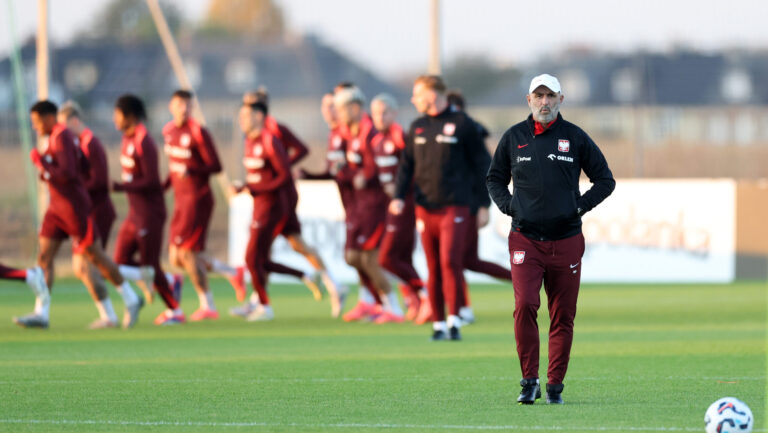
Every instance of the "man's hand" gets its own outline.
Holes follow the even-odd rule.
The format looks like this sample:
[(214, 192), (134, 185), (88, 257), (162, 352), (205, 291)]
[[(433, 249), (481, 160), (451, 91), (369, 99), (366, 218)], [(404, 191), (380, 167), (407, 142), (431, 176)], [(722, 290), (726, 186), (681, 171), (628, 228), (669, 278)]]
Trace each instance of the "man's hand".
[(42, 170), (43, 168), (41, 157), (37, 149), (33, 148), (30, 152), (29, 156), (32, 162), (38, 169)]
[(488, 224), (489, 220), (489, 209), (485, 207), (480, 207), (477, 212), (476, 221), (477, 219), (477, 227), (480, 228), (484, 227)]
[(399, 215), (403, 212), (405, 205), (404, 201), (401, 199), (394, 199), (390, 202), (388, 210), (391, 214), (395, 215)]

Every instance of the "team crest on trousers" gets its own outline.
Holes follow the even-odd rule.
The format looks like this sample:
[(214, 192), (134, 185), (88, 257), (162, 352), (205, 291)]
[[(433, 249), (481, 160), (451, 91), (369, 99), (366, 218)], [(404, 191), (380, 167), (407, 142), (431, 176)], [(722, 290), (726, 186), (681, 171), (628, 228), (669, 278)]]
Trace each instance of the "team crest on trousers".
[(512, 263), (516, 265), (522, 264), (524, 262), (525, 256), (525, 251), (515, 251), (514, 250), (512, 259), (513, 257)]
[(558, 151), (563, 152), (569, 152), (570, 144), (569, 140), (560, 139), (559, 141), (558, 139)]

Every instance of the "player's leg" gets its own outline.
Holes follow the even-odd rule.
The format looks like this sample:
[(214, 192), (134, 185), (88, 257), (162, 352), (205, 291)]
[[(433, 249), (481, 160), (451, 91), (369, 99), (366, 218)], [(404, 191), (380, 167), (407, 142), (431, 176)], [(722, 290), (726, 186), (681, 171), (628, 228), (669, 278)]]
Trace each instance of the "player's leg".
[[(138, 231), (134, 223), (126, 219), (119, 228), (115, 246), (114, 261), (110, 259), (102, 249), (93, 247), (86, 250), (90, 260), (97, 268), (103, 277), (113, 284), (122, 298), (125, 306), (122, 326), (131, 328), (136, 322), (140, 310), (144, 304), (144, 300), (137, 295), (126, 279), (141, 277), (143, 272), (139, 272), (133, 257), (138, 250)], [(124, 271), (127, 275), (124, 278)], [(135, 273), (140, 275), (130, 275)]]
[(524, 387), (517, 402), (531, 404), (541, 395), (538, 383), (539, 357), (539, 333), (537, 319), (537, 313), (540, 306), (540, 290), (542, 285), (545, 269), (543, 259), (544, 254), (539, 251), (537, 244), (520, 233), (512, 231), (509, 236), (509, 246), (511, 265), (511, 273), (515, 299), (514, 320), (514, 332), (523, 381), (520, 385)]
[(432, 341), (446, 340), (448, 337), (448, 330), (446, 325), (445, 306), (445, 299), (442, 287), (444, 284), (441, 266), (440, 265), (440, 239), (439, 214), (436, 219), (430, 212), (423, 208), (419, 207), (416, 211), (417, 221), (416, 225), (421, 237), (422, 245), (424, 249), (428, 272), (427, 287), (429, 295), (429, 301), (431, 313), (430, 319), (433, 324), (433, 332)]
[(96, 268), (81, 254), (73, 254), (72, 259), (73, 270), (76, 277), (82, 281), (92, 298), (99, 314), (99, 318), (90, 324), (91, 329), (113, 328), (118, 326), (118, 319), (110, 300), (104, 280), (101, 276)]
[(163, 240), (163, 225), (164, 221), (162, 219), (151, 223), (147, 223), (143, 230), (145, 234), (137, 239), (139, 258), (140, 265), (153, 269), (153, 277), (152, 286), (164, 302), (167, 308), (163, 314), (157, 320), (157, 322), (162, 322), (164, 318), (184, 316), (170, 286), (165, 273), (160, 264), (160, 254), (162, 250)]
[(372, 279), (366, 272), (362, 266), (361, 251), (353, 248), (346, 248), (344, 252), (346, 262), (357, 271), (360, 282), (358, 292), (358, 301), (353, 308), (346, 312), (341, 318), (347, 322), (362, 320), (370, 317), (379, 311), (381, 300), (377, 289), (376, 289)]
[(399, 323), (404, 320), (404, 314), (400, 305), (400, 302), (396, 291), (392, 290), (391, 286), (380, 264), (378, 249), (362, 250), (361, 255), (362, 265), (370, 275), (374, 276), (374, 284), (380, 288), (380, 295), (382, 302), (382, 312), (374, 319), (374, 323), (380, 324), (393, 322)]
[(547, 391), (547, 403), (563, 403), (560, 395), (563, 389), (562, 383), (567, 370), (573, 338), (574, 321), (576, 312), (581, 273), (581, 262), (585, 247), (583, 234), (575, 236), (554, 242), (554, 257), (549, 257), (544, 278), (544, 287), (547, 294), (550, 320), (549, 339), (549, 357)]
[[(50, 287), (49, 280), (52, 284), (54, 277), (54, 271), (53, 260), (61, 244), (63, 239), (56, 237), (46, 237), (41, 235), (39, 238), (39, 251), (37, 259), (38, 266), (43, 272), (46, 289), (50, 292)], [(41, 295), (36, 296), (35, 304), (33, 312), (25, 316), (18, 317), (14, 317), (13, 320), (16, 324), (23, 327), (38, 328), (48, 328), (50, 319), (50, 296)], [(46, 226), (44, 221), (42, 233), (45, 233)]]
[(188, 275), (197, 294), (199, 303), (199, 308), (190, 316), (190, 320), (195, 321), (218, 318), (218, 314), (208, 282), (207, 271), (204, 261), (198, 257), (197, 252), (191, 249), (183, 248), (176, 248), (176, 254), (179, 262)]
[(379, 251), (379, 264), (402, 281), (400, 287), (408, 309), (404, 317), (408, 321), (416, 318), (420, 305), (419, 292), (423, 290), (424, 284), (413, 266), (412, 261), (414, 242), (414, 230), (411, 224), (410, 230), (400, 230), (392, 214), (388, 215), (387, 230), (383, 237)]
[(322, 293), (319, 287), (315, 281), (315, 276), (306, 274), (302, 271), (292, 267), (279, 263), (275, 262), (270, 259), (266, 264), (266, 271), (269, 273), (274, 273), (292, 276), (297, 279), (301, 280), (313, 295), (313, 298), (317, 301), (322, 300)]
[(462, 304), (464, 284), (463, 261), (465, 250), (466, 231), (468, 227), (469, 208), (465, 207), (452, 206), (446, 208), (439, 221), (440, 239), (439, 252), (443, 283), (443, 290), (449, 312), (447, 323), (451, 339), (460, 340), (459, 328), (463, 325), (459, 315), (459, 309)]
[(50, 301), (50, 295), (49, 290), (45, 282), (45, 277), (41, 268), (37, 266), (27, 269), (21, 269), (13, 268), (0, 264), (0, 278), (8, 280), (20, 281), (25, 282), (35, 295), (36, 299), (35, 310), (32, 314), (22, 317), (13, 317), (14, 322), (23, 327), (35, 327), (46, 328), (48, 324), (48, 320), (41, 315), (41, 310), (49, 305)]

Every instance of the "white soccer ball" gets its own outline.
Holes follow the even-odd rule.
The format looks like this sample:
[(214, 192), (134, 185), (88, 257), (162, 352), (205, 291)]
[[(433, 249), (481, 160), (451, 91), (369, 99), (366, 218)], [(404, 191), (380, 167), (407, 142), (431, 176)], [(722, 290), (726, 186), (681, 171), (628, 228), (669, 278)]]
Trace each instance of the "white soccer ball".
[(716, 401), (710, 405), (705, 414), (705, 428), (707, 433), (749, 433), (753, 431), (754, 421), (752, 413), (750, 409), (745, 403), (738, 399), (731, 397), (725, 397)]

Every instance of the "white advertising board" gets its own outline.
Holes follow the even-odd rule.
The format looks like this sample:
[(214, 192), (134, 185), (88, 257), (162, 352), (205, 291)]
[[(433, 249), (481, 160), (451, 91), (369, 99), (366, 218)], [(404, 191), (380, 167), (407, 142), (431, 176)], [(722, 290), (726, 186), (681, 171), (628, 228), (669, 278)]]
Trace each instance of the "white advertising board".
[[(735, 215), (736, 183), (731, 180), (619, 180), (615, 191), (606, 201), (583, 218), (583, 229), (587, 244), (583, 267), (583, 282), (731, 282), (735, 275)], [(331, 181), (300, 181), (298, 185), (300, 198), (298, 209), (303, 235), (308, 244), (315, 246), (335, 276), (342, 281), (352, 283), (357, 281), (356, 273), (344, 262), (343, 253), (345, 232), (343, 211), (335, 184)], [(248, 237), (253, 202), (247, 194), (241, 194), (230, 202), (229, 229), (229, 258), (232, 265), (242, 264)], [(509, 267), (507, 240), (511, 220), (493, 206), (489, 225), (480, 231), (480, 257)], [(307, 271), (311, 269), (303, 257), (294, 252), (283, 238), (279, 237), (273, 246), (272, 257), (274, 261)], [(414, 256), (414, 263), (421, 276), (426, 279), (426, 266), (422, 248), (418, 244)], [(467, 272), (468, 281), (494, 281), (485, 276)], [(273, 275), (275, 281), (287, 281), (286, 277)], [(581, 191), (586, 191), (591, 184), (584, 183)]]

